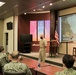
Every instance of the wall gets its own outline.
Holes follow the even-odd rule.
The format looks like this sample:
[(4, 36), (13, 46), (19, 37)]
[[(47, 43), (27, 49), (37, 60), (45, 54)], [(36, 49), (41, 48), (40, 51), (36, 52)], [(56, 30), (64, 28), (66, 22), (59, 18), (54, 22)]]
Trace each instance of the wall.
[[(40, 18), (41, 20), (43, 20), (43, 17), (45, 19), (47, 18), (47, 19), (50, 19), (50, 15), (48, 14), (48, 16), (44, 16), (44, 15), (42, 16), (39, 14), (38, 16), (36, 14), (35, 15), (30, 15), (29, 16), (27, 15), (27, 16), (24, 16), (24, 15), (19, 16), (19, 19), (18, 19), (19, 21), (18, 21), (18, 33), (17, 34), (14, 34), (14, 36), (17, 36), (17, 34), (18, 34), (18, 36), (20, 36), (20, 34), (22, 34), (23, 33), (24, 34), (25, 33), (25, 34), (28, 34), (30, 29), (29, 29), (29, 21), (32, 20), (33, 17), (33, 20), (36, 20)], [(8, 48), (8, 51), (10, 51), (10, 52), (13, 51), (13, 41), (12, 40), (13, 40), (13, 30), (12, 31), (7, 30), (6, 25), (7, 22), (9, 22), (9, 21), (13, 21), (13, 17), (10, 17), (4, 20), (4, 32), (3, 32), (3, 35), (4, 37), (3, 37), (3, 44), (5, 47), (6, 48), (6, 45), (5, 45), (5, 33), (9, 33), (10, 35), (9, 38), (11, 38), (11, 39), (9, 39), (9, 48)], [(76, 7), (72, 7), (72, 8), (64, 9), (64, 10), (61, 10), (59, 11), (59, 16), (66, 15), (66, 14), (76, 13), (76, 10), (75, 9), (76, 9)], [(66, 54), (66, 43), (61, 43), (59, 47), (59, 53), (61, 53), (61, 54)], [(76, 44), (75, 42), (74, 43), (68, 43), (68, 52), (69, 54), (72, 54), (73, 46), (75, 46)], [(18, 37), (19, 39), (18, 39), (18, 47), (21, 50), (20, 46), (21, 46), (20, 40), (19, 41), (20, 37)], [(15, 50), (17, 50), (17, 43), (16, 43), (17, 41), (14, 42), (16, 43), (16, 49)], [(17, 33), (17, 30), (15, 29)], [(2, 45), (2, 42), (1, 42), (1, 45)], [(16, 23), (17, 26), (17, 23)], [(2, 23), (3, 24), (3, 22)], [(49, 17), (48, 16), (49, 16)], [(15, 19), (16, 20), (16, 19)], [(0, 22), (1, 23), (1, 22)], [(0, 24), (1, 25), (1, 24)], [(1, 27), (1, 26), (0, 26)], [(2, 32), (2, 31), (1, 31)], [(14, 32), (15, 33), (15, 32)], [(2, 37), (1, 37), (2, 38)], [(17, 38), (17, 37), (16, 38)], [(12, 40), (11, 39), (12, 39)], [(2, 40), (1, 41), (2, 41)], [(11, 42), (12, 42), (12, 43)]]
[[(59, 16), (61, 16), (71, 14), (76, 13), (76, 7), (72, 7), (67, 9), (61, 10), (59, 12)], [(60, 43), (59, 49), (59, 53), (64, 54), (66, 54), (66, 43), (64, 42), (65, 43)], [(68, 43), (68, 53), (71, 54), (73, 53), (73, 47), (75, 46), (76, 48), (76, 42), (74, 40), (72, 43)]]
[[(1, 24), (2, 22), (2, 26), (0, 23), (1, 26), (0, 27), (1, 27), (0, 32), (1, 36), (0, 36), (2, 43), (1, 41), (1, 45), (3, 43), (3, 45), (5, 49), (6, 52), (12, 53), (13, 50), (18, 50), (18, 16), (13, 16), (9, 17), (5, 19), (2, 21), (0, 21)], [(8, 22), (12, 22), (13, 29), (12, 30), (8, 30), (7, 28), (7, 24)], [(8, 33), (8, 45), (6, 45), (6, 33)], [(3, 29), (3, 33), (2, 32)], [(3, 27), (4, 27), (5, 28), (3, 28)], [(3, 36), (2, 37), (2, 35), (3, 35)], [(2, 40), (3, 38), (3, 41)]]
[[(0, 27), (1, 27), (0, 32), (1, 35), (0, 38), (2, 38), (3, 37), (3, 43), (2, 40), (0, 40), (1, 42), (0, 43), (1, 45), (4, 45), (5, 48), (6, 50), (6, 46), (5, 43), (6, 42), (5, 39), (6, 37), (5, 37), (5, 33), (8, 33), (9, 34), (9, 46), (8, 46), (8, 50), (10, 52), (13, 51), (13, 49), (14, 47), (13, 47), (13, 42), (14, 40), (13, 39), (15, 39), (15, 42), (14, 42), (16, 44), (16, 46), (15, 46), (15, 50), (17, 50), (17, 41), (16, 40), (18, 40), (18, 47), (19, 49), (22, 49), (20, 48), (21, 44), (20, 44), (20, 40), (19, 41), (20, 37), (18, 37), (19, 39), (17, 39), (17, 35), (20, 36), (20, 34), (25, 33), (25, 34), (28, 34), (30, 29), (29, 29), (29, 21), (32, 20), (33, 17), (33, 20), (37, 20), (37, 19), (40, 19), (43, 20), (43, 17), (45, 19), (47, 18), (47, 19), (50, 19), (50, 15), (48, 14), (48, 16), (44, 16), (44, 15), (42, 16), (39, 14), (38, 16), (36, 14), (35, 15), (30, 15), (29, 16), (27, 15), (27, 16), (24, 16), (24, 15), (19, 16), (19, 19), (18, 20), (20, 20), (18, 21), (18, 24), (16, 23), (16, 19), (17, 17), (14, 19), (15, 20), (15, 23), (14, 24), (18, 25), (18, 33), (17, 33), (17, 26), (16, 29), (14, 30), (14, 33), (13, 33), (13, 30), (10, 31), (10, 30), (7, 30), (6, 23), (10, 21), (13, 22), (13, 17), (9, 17), (9, 18), (7, 18), (4, 20), (4, 24), (3, 24), (3, 21), (0, 20)], [(76, 10), (75, 9), (76, 9), (76, 7), (68, 8), (68, 9), (61, 10), (59, 11), (59, 16), (66, 15), (66, 14), (76, 13)], [(66, 54), (66, 43), (61, 43), (59, 47), (59, 53), (61, 53), (61, 54)], [(68, 52), (69, 54), (72, 54), (73, 46), (76, 46), (76, 43), (74, 42), (73, 43), (68, 43)], [(2, 32), (3, 30), (1, 30), (1, 29), (3, 29), (4, 26), (4, 32)], [(16, 30), (16, 34), (14, 34), (15, 33), (15, 30)], [(3, 33), (3, 36), (2, 36), (2, 33)], [(15, 35), (13, 36), (13, 34)], [(13, 37), (15, 37), (13, 38)], [(36, 49), (38, 49), (36, 48)], [(15, 38), (16, 38), (16, 39)], [(12, 40), (11, 39), (12, 39)]]
[[(12, 22), (13, 24), (13, 16), (5, 19), (4, 20), (4, 26), (3, 39), (3, 43), (5, 49), (7, 50), (5, 51), (11, 53), (13, 50), (13, 29), (11, 30), (7, 30), (7, 24), (8, 22)], [(6, 33), (8, 33), (8, 45), (6, 45)]]
[(3, 45), (3, 36), (4, 24), (4, 20), (0, 20), (0, 46)]
[(59, 12), (59, 16), (61, 16), (71, 14), (76, 13), (76, 9), (75, 11), (76, 7), (72, 7), (67, 9), (61, 10)]
[[(30, 14), (24, 15), (20, 15), (18, 19), (18, 33), (19, 31), (18, 36), (19, 41), (18, 39), (19, 42), (18, 45), (18, 50), (21, 51), (22, 51), (22, 43), (20, 41), (20, 35), (23, 34), (29, 34), (30, 32), (30, 21), (33, 20), (50, 20), (50, 13), (47, 13), (43, 14)], [(32, 51), (38, 52), (39, 51), (38, 47), (35, 48), (34, 46), (32, 49)], [(33, 41), (33, 43), (34, 43), (34, 42)], [(49, 46), (48, 47), (49, 49)]]

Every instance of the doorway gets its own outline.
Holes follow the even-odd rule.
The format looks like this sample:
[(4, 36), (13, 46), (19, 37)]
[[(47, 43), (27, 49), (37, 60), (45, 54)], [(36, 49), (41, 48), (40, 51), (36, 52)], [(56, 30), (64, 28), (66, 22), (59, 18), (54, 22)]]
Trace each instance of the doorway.
[(5, 33), (6, 40), (5, 38), (6, 42), (6, 53), (8, 50), (8, 33)]

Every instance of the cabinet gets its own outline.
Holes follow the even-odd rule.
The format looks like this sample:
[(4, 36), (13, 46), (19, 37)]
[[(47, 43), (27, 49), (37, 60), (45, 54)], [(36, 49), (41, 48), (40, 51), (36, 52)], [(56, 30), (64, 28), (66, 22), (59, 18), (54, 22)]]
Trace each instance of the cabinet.
[(23, 43), (23, 53), (30, 53), (31, 51), (31, 43)]

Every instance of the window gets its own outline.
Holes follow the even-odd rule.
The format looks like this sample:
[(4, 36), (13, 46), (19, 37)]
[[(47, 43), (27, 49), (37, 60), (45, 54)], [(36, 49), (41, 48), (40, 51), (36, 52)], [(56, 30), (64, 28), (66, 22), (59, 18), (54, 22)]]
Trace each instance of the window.
[(30, 21), (30, 34), (34, 35), (33, 36), (33, 41), (39, 41), (41, 33), (42, 34), (44, 34), (46, 40), (49, 41), (50, 41), (50, 20), (40, 20), (36, 21)]

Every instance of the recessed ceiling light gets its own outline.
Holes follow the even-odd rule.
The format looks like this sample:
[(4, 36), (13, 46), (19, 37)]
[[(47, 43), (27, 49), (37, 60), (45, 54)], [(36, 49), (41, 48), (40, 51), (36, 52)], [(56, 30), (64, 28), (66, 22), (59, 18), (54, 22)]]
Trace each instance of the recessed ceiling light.
[(18, 5), (13, 6), (16, 7), (18, 7)]
[(25, 13), (24, 13), (25, 15), (27, 14)]
[(64, 1), (66, 0), (62, 0)]
[(4, 5), (5, 3), (6, 2), (1, 2), (0, 0), (0, 7)]
[(34, 8), (33, 11), (36, 11)]
[(50, 3), (50, 5), (51, 7), (52, 3)]
[(45, 6), (42, 6), (42, 8), (45, 8)]

